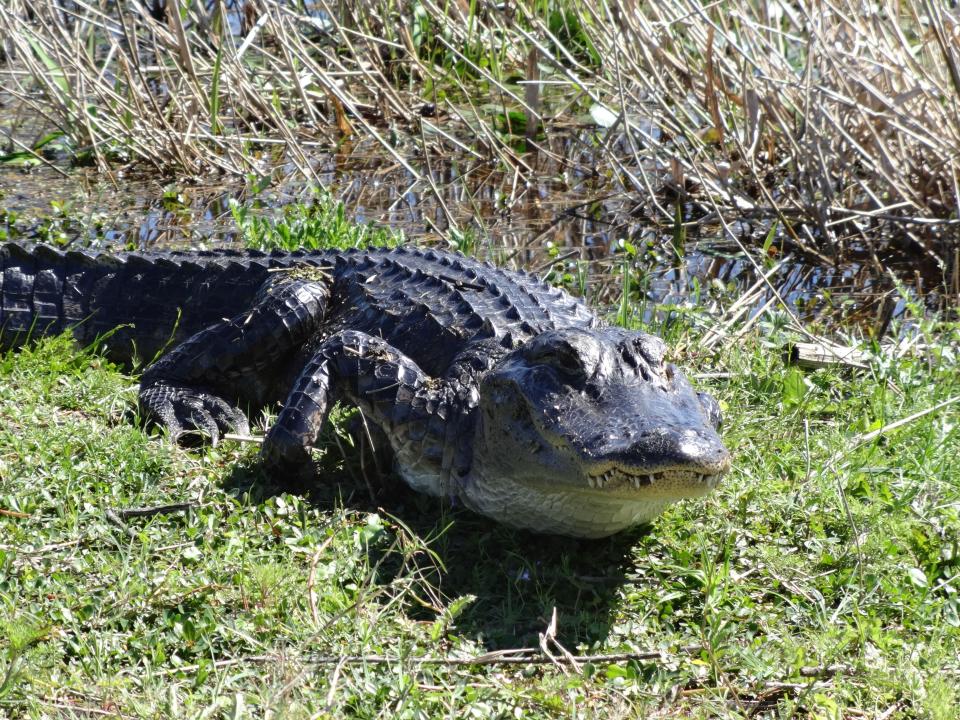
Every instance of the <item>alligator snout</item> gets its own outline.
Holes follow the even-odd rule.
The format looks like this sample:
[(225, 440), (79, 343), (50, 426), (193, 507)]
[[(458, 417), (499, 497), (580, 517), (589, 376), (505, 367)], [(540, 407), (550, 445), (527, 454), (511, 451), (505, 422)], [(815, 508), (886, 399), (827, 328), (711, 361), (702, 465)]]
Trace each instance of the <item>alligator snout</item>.
[(622, 434), (612, 432), (601, 438), (596, 436), (581, 451), (585, 462), (593, 466), (609, 465), (631, 470), (634, 475), (643, 471), (653, 473), (669, 470), (678, 470), (706, 476), (718, 476), (728, 472), (731, 462), (730, 455), (717, 434), (709, 426), (699, 429), (654, 428), (645, 432), (637, 433), (630, 429), (623, 430)]

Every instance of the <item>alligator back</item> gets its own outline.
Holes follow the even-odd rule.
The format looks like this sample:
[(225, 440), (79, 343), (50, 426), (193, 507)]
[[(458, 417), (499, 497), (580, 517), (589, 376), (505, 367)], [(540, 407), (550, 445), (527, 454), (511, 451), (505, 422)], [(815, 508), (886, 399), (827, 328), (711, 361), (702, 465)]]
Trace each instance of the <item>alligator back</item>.
[(29, 338), (71, 330), (81, 344), (100, 339), (111, 358), (125, 363), (136, 357), (148, 363), (164, 349), (225, 318), (233, 317), (254, 306), (258, 293), (274, 270), (307, 266), (319, 268), (318, 281), (330, 283), (333, 291), (327, 332), (351, 328), (382, 337), (419, 361), (426, 371), (441, 375), (453, 356), (477, 333), (485, 332), (523, 342), (542, 331), (558, 327), (593, 327), (598, 321), (584, 303), (526, 273), (506, 270), (455, 253), (409, 248), (283, 253), (242, 250), (131, 252), (64, 251), (41, 245), (29, 246), (12, 244), (0, 245), (0, 348), (17, 347)]
[(147, 362), (168, 345), (181, 340), (217, 320), (231, 316), (250, 306), (273, 265), (283, 264), (287, 257), (240, 251), (123, 253), (113, 254), (82, 250), (63, 251), (44, 245), (27, 246), (10, 243), (0, 246), (0, 348), (18, 347), (30, 338), (72, 330), (78, 341), (85, 344), (105, 336), (104, 344), (111, 358), (125, 363), (136, 357)]

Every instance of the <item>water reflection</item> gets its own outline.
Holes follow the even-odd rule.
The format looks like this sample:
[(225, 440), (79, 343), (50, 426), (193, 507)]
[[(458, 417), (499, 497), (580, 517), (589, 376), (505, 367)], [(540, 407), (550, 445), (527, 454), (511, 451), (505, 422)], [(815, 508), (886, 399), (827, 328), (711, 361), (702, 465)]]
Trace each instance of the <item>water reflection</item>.
[[(734, 299), (757, 285), (760, 273), (768, 274), (771, 287), (756, 287), (744, 312), (749, 316), (775, 305), (775, 291), (802, 319), (829, 326), (841, 323), (881, 332), (904, 308), (904, 300), (894, 291), (894, 279), (931, 311), (943, 311), (957, 304), (944, 289), (944, 271), (917, 253), (873, 255), (851, 247), (842, 259), (800, 253), (779, 236), (762, 252), (770, 223), (688, 224), (681, 243), (671, 227), (655, 228), (647, 211), (626, 193), (610, 191), (610, 182), (591, 175), (587, 149), (579, 153), (580, 165), (571, 170), (569, 146), (562, 153), (542, 152), (529, 156), (527, 173), (541, 179), (530, 184), (475, 157), (431, 157), (430, 183), (418, 182), (405, 168), (363, 143), (318, 156), (312, 171), (355, 221), (384, 224), (403, 231), (412, 242), (444, 244), (451, 228), (473, 234), (479, 254), (561, 279), (573, 290), (582, 289), (600, 304), (616, 305), (621, 292), (624, 263), (633, 277), (631, 299), (648, 317), (656, 305), (682, 305), (725, 294)], [(266, 189), (255, 194), (250, 183), (174, 183), (127, 174), (111, 179), (79, 169), (65, 178), (45, 167), (27, 173), (13, 169), (0, 170), (0, 206), (18, 217), (0, 216), (0, 230), (32, 240), (57, 239), (149, 248), (228, 244), (238, 241), (228, 202), (233, 199), (260, 213), (271, 214), (290, 202), (311, 202), (313, 192), (304, 181), (265, 179)], [(751, 261), (742, 249), (750, 248)]]

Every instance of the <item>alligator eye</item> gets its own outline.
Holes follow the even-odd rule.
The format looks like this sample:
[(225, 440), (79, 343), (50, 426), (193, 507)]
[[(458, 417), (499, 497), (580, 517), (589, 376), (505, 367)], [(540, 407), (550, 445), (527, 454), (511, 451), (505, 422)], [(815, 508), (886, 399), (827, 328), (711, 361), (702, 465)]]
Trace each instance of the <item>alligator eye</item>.
[(580, 357), (575, 355), (570, 355), (563, 354), (559, 355), (555, 355), (552, 359), (551, 365), (564, 374), (571, 377), (582, 377), (586, 375), (584, 366)]
[(570, 378), (581, 378), (587, 375), (581, 355), (572, 347), (565, 343), (536, 349), (528, 356), (528, 360), (531, 364), (547, 366)]

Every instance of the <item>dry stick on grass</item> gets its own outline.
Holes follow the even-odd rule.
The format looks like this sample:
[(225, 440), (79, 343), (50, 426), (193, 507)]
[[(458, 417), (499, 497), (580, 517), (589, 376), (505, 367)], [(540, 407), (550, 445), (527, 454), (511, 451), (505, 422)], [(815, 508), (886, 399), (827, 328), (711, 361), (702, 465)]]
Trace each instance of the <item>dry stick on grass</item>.
[[(544, 632), (539, 634), (540, 649), (544, 656), (566, 675), (569, 671), (565, 665), (569, 665), (571, 670), (578, 675), (582, 670), (576, 657), (560, 643), (557, 637), (558, 621), (557, 609), (554, 607), (551, 614), (551, 618)], [(551, 646), (560, 653), (560, 658), (554, 655), (551, 650)]]
[[(659, 661), (667, 662), (669, 657), (696, 655), (704, 648), (699, 644), (678, 647), (675, 651), (655, 650), (605, 654), (571, 655), (569, 659), (564, 655), (545, 656), (538, 649), (526, 648), (500, 650), (469, 657), (359, 655), (307, 655), (295, 658), (273, 654), (253, 655), (214, 661), (213, 666), (218, 668), (249, 664), (256, 664), (297, 660), (309, 665), (400, 665), (405, 664), (458, 667), (462, 666), (531, 665), (556, 665), (564, 662), (573, 663), (580, 667), (587, 664), (613, 663), (634, 661), (643, 662)], [(846, 665), (835, 664), (826, 666), (802, 666), (796, 674), (805, 678), (827, 678), (837, 676), (850, 676), (856, 674), (855, 668)], [(161, 671), (157, 674), (189, 673), (199, 669), (200, 665), (189, 665)]]
[(108, 508), (104, 512), (105, 518), (112, 524), (120, 529), (129, 537), (134, 540), (138, 538), (137, 532), (126, 524), (123, 519), (120, 518), (114, 510)]
[(246, 435), (234, 433), (225, 433), (222, 437), (223, 440), (232, 441), (242, 443), (263, 444), (264, 440), (264, 436), (260, 436)]
[(924, 417), (938, 412), (943, 409), (960, 401), (960, 396), (954, 396), (935, 405), (907, 416), (890, 424), (869, 432), (856, 435), (851, 439), (843, 450), (837, 452), (828, 462), (828, 466), (832, 464), (856, 447), (870, 442), (894, 430)]
[(62, 717), (81, 717), (85, 715), (90, 715), (98, 717), (103, 717), (136, 720), (137, 716), (126, 714), (114, 708), (108, 709), (104, 709), (99, 707), (87, 706), (74, 702), (65, 703), (50, 699), (41, 696), (35, 700), (41, 705), (47, 707), (65, 711)]
[(116, 511), (116, 515), (123, 520), (134, 517), (151, 517), (162, 514), (169, 514), (179, 512), (185, 512), (195, 507), (195, 504), (190, 502), (175, 503), (149, 507), (142, 507), (121, 509)]

